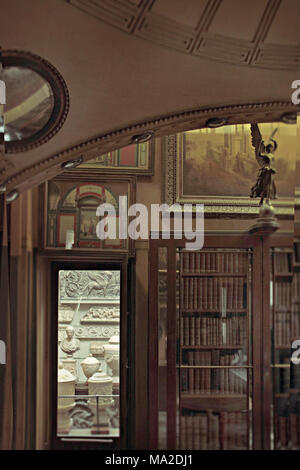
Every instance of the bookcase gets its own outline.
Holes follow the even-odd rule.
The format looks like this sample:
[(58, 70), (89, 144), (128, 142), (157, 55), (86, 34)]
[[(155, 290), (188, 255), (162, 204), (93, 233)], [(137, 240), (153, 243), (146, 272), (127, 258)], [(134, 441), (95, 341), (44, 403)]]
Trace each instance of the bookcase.
[(300, 318), (299, 314), (300, 300), (300, 271), (297, 259), (297, 250), (295, 249), (273, 248), (271, 252), (272, 261), (271, 284), (272, 338), (273, 396), (273, 420), (272, 447), (279, 450), (300, 448), (300, 409), (299, 404), (300, 376), (299, 365), (293, 365), (291, 358), (292, 353), (291, 346), (294, 341), (300, 338)]
[(249, 348), (250, 308), (248, 296), (251, 273), (251, 253), (246, 249), (205, 249), (198, 252), (190, 252), (179, 249), (180, 268), (179, 273), (180, 282), (179, 331), (180, 352), (179, 357), (180, 382), (179, 399), (180, 414), (179, 431), (179, 448), (184, 449), (247, 449), (249, 441), (249, 407), (250, 403), (249, 386), (250, 377), (248, 368)]
[[(150, 431), (149, 448), (154, 449), (209, 450), (284, 449), (299, 448), (299, 401), (293, 402), (293, 386), (297, 397), (299, 392), (299, 368), (291, 366), (291, 341), (299, 335), (299, 314), (298, 305), (300, 290), (300, 270), (295, 265), (294, 251), (285, 240), (281, 239), (277, 248), (276, 240), (271, 243), (262, 237), (246, 235), (218, 236), (206, 236), (204, 247), (198, 251), (186, 251), (184, 240), (150, 240), (149, 307), (149, 411)], [(160, 363), (160, 374), (156, 364)], [(162, 389), (164, 400), (160, 400)]]

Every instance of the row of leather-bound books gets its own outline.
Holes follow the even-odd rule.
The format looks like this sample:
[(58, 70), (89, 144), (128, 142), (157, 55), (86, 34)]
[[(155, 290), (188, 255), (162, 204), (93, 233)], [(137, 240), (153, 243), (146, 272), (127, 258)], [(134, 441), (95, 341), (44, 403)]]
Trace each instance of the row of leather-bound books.
[(300, 414), (291, 413), (285, 416), (279, 415), (275, 412), (274, 421), (274, 448), (277, 450), (300, 450)]
[[(242, 394), (246, 394), (247, 390), (247, 377), (243, 368), (232, 368), (226, 367), (222, 368), (204, 367), (191, 367), (189, 368), (182, 368), (182, 392), (188, 394)], [(214, 361), (212, 361), (212, 353), (209, 351), (187, 351), (186, 358), (186, 365), (193, 366), (199, 366), (203, 365), (208, 366), (212, 365), (225, 366), (231, 366), (235, 358), (234, 354), (214, 354)]]
[(292, 300), (298, 302), (300, 301), (300, 272), (294, 272), (293, 275), (293, 296)]
[(246, 273), (248, 264), (248, 254), (240, 252), (209, 252), (201, 251), (199, 252), (182, 252), (181, 263), (181, 269), (183, 273), (209, 273), (213, 272), (226, 273)]
[(231, 315), (226, 317), (216, 316), (181, 316), (180, 325), (181, 330), (180, 337), (181, 346), (224, 345), (242, 345), (246, 343), (247, 339), (247, 319), (246, 315)]
[(207, 412), (183, 414), (180, 418), (180, 450), (246, 450), (248, 441), (247, 424), (247, 413), (243, 411), (214, 413), (208, 410)]
[(275, 274), (276, 273), (286, 273), (291, 272), (291, 258), (292, 254), (290, 253), (283, 253), (275, 252), (274, 263)]
[(186, 278), (182, 278), (181, 299), (181, 308), (185, 310), (191, 309), (194, 310), (215, 310), (220, 311), (226, 309), (245, 309), (247, 304), (246, 287), (245, 279), (239, 277), (233, 278), (198, 278), (188, 277)]
[(274, 334), (275, 346), (290, 346), (291, 342), (291, 324), (292, 316), (290, 312), (283, 312), (277, 311), (279, 312), (275, 312), (274, 327)]
[(292, 295), (292, 283), (288, 282), (276, 282), (275, 287), (274, 298), (275, 296), (275, 308), (285, 310), (287, 310), (291, 308)]
[(296, 306), (293, 306), (292, 310), (291, 319), (291, 327), (292, 337), (294, 337), (290, 339), (300, 338), (300, 304)]

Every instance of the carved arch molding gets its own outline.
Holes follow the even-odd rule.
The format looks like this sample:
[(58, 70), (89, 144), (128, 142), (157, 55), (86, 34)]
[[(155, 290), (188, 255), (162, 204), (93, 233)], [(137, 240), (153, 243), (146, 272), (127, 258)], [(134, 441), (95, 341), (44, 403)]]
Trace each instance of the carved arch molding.
[(62, 164), (67, 161), (81, 157), (83, 161), (87, 161), (100, 155), (131, 144), (134, 136), (152, 130), (155, 138), (189, 130), (206, 127), (208, 120), (218, 117), (227, 119), (227, 125), (257, 122), (273, 122), (280, 121), (284, 115), (295, 115), (300, 111), (300, 107), (294, 105), (290, 102), (264, 102), (262, 103), (233, 105), (220, 107), (194, 109), (175, 114), (160, 117), (131, 125), (87, 140), (61, 151), (14, 174), (1, 174), (0, 183), (5, 183), (8, 191), (17, 189), (20, 193), (60, 174), (64, 171)]

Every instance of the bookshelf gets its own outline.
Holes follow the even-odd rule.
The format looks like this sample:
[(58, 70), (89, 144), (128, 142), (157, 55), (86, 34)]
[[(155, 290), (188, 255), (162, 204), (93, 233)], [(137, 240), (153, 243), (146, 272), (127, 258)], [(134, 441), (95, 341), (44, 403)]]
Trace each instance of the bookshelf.
[(178, 367), (180, 372), (179, 401), (179, 424), (178, 447), (183, 450), (190, 449), (227, 449), (228, 447), (236, 449), (248, 449), (250, 440), (248, 419), (249, 403), (249, 379), (248, 354), (249, 312), (248, 289), (251, 273), (251, 253), (246, 249), (205, 249), (198, 252), (190, 252), (178, 249), (180, 294), (179, 307), (179, 342), (180, 346)]
[(273, 248), (271, 252), (271, 283), (273, 287), (271, 294), (272, 327), (271, 332), (273, 380), (273, 403), (272, 408), (273, 424), (273, 449), (280, 450), (295, 449), (299, 448), (300, 425), (299, 412), (295, 403), (297, 403), (300, 383), (298, 378), (299, 366), (293, 368), (291, 361), (291, 346), (293, 339), (299, 337), (299, 327), (300, 271), (297, 265), (297, 251), (293, 248)]
[[(151, 240), (150, 247), (149, 296), (149, 339), (148, 343), (149, 371), (149, 449), (210, 450), (285, 449), (300, 448), (300, 404), (298, 395), (300, 386), (299, 366), (290, 365), (291, 339), (299, 338), (300, 270), (289, 236), (259, 237), (248, 235), (207, 235), (204, 247), (199, 251), (189, 252), (185, 250), (185, 240), (165, 239)], [(164, 351), (158, 353), (158, 345), (162, 343), (162, 336), (158, 342), (158, 335), (162, 322)], [(163, 388), (164, 400), (162, 407), (158, 399), (158, 391)], [(157, 365), (159, 357), (164, 358), (160, 372)], [(164, 252), (164, 263), (159, 262), (160, 252)]]
[(291, 304), (292, 282), (293, 278), (292, 274), (292, 250), (281, 248), (273, 248), (271, 252), (271, 302), (272, 312), (271, 316), (272, 326), (271, 333), (273, 376), (273, 405), (272, 409), (273, 421), (273, 443), (272, 447), (277, 450), (286, 449), (288, 445), (289, 436), (288, 435), (288, 421), (289, 415), (288, 411), (290, 380), (290, 355), (291, 323)]

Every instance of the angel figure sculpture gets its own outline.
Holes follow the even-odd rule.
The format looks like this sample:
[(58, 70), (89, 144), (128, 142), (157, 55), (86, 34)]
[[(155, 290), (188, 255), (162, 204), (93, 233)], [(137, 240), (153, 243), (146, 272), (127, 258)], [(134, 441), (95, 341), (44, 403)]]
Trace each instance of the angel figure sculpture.
[(277, 148), (277, 143), (273, 138), (278, 129), (276, 128), (269, 139), (269, 142), (266, 146), (263, 140), (259, 129), (258, 124), (251, 124), (251, 128), (252, 144), (255, 150), (256, 159), (260, 167), (256, 183), (251, 189), (250, 197), (253, 198), (260, 197), (260, 206), (262, 205), (265, 199), (267, 204), (269, 204), (269, 199), (277, 199), (276, 188), (273, 177), (276, 172), (273, 166), (274, 158), (274, 154)]

